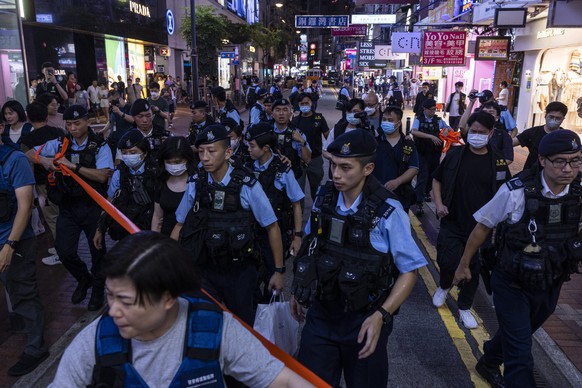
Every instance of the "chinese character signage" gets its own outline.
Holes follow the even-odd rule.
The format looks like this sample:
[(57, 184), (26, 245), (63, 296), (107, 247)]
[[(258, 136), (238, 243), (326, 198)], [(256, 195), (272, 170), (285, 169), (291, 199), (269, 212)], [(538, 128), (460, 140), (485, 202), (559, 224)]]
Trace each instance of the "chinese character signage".
[(295, 15), (295, 28), (320, 28), (343, 27), (348, 27), (349, 23), (349, 15), (343, 15), (339, 16), (335, 15), (333, 16), (315, 15)]
[(475, 56), (475, 60), (507, 60), (509, 57), (510, 37), (477, 37), (476, 42)]
[(425, 66), (465, 66), (465, 57), (466, 39), (467, 35), (465, 31), (424, 31), (423, 36), (422, 65)]
[(332, 28), (332, 36), (365, 36), (367, 33), (367, 25), (363, 24), (361, 25), (357, 25), (353, 24), (348, 27), (340, 28)]

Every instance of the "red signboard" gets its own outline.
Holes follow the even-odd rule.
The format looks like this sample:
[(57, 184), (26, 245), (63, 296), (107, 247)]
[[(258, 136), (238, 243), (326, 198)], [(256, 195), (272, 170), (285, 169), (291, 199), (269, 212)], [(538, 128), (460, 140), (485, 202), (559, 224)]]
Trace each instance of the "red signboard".
[(465, 31), (425, 31), (423, 37), (422, 66), (461, 66), (465, 65), (465, 57), (466, 41), (467, 35)]
[(367, 25), (361, 24), (353, 24), (348, 27), (332, 28), (332, 36), (365, 36), (367, 33)]

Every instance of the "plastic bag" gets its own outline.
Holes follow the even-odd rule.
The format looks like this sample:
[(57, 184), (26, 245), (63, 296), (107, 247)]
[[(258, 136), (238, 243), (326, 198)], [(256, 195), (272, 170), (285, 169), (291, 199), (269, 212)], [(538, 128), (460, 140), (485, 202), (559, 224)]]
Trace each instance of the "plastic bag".
[(292, 316), (290, 310), (289, 301), (285, 301), (282, 295), (276, 295), (274, 292), (269, 304), (258, 304), (254, 324), (254, 329), (281, 349), (291, 355), (293, 355), (297, 349), (298, 345), (298, 334), (299, 324)]

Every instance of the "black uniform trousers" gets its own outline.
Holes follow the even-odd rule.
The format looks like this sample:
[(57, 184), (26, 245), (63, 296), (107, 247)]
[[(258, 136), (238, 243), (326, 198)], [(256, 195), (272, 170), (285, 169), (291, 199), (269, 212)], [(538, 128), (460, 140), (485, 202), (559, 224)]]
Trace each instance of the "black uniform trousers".
[(531, 351), (532, 345), (532, 335), (547, 319), (554, 312), (559, 298), (562, 281), (543, 291), (526, 291), (513, 284), (509, 276), (496, 268), (492, 273), (491, 283), (494, 304), (499, 325), (498, 331), (492, 339), (484, 344), (484, 360), (487, 364), (494, 365), (504, 364), (504, 375), (505, 387), (534, 388), (535, 384), (533, 372), (534, 363)]
[[(57, 232), (55, 246), (60, 259), (64, 266), (80, 284), (92, 275), (93, 281), (93, 287), (98, 290), (104, 288), (105, 280), (100, 272), (102, 260), (106, 252), (105, 248), (98, 250), (94, 245), (92, 241), (96, 231), (101, 212), (101, 208), (94, 202), (88, 198), (82, 197), (79, 199), (72, 199), (68, 200), (60, 206), (60, 213), (56, 224)], [(87, 238), (92, 260), (91, 275), (89, 272), (86, 265), (80, 258), (78, 254), (78, 250), (79, 240), (81, 232), (84, 232)]]
[(394, 324), (383, 325), (376, 348), (373, 354), (364, 359), (359, 359), (358, 354), (364, 345), (365, 341), (360, 344), (356, 342), (362, 324), (371, 312), (347, 312), (340, 315), (335, 314), (331, 315), (326, 310), (319, 302), (315, 301), (313, 305), (308, 311), (304, 328), (302, 332), (298, 361), (304, 365), (333, 387), (339, 387), (342, 371), (348, 388), (373, 387), (386, 387), (388, 383), (388, 364), (387, 343)]
[(441, 152), (437, 150), (432, 150), (419, 153), (419, 160), (420, 164), (415, 189), (417, 200), (420, 203), (424, 202), (424, 197), (428, 195), (432, 188), (432, 174), (438, 166), (440, 162)]

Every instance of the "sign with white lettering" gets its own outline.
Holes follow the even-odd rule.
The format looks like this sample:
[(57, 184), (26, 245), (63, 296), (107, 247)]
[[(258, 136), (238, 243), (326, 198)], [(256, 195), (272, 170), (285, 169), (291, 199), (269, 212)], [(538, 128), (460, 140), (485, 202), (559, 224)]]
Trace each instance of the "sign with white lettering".
[(332, 28), (332, 36), (365, 36), (367, 32), (367, 25), (363, 24), (364, 25), (355, 25), (353, 24), (348, 27), (340, 28)]
[(422, 32), (394, 32), (391, 37), (392, 43), (392, 53), (415, 53), (419, 54), (421, 51)]
[(351, 16), (351, 24), (392, 24), (396, 23), (396, 14), (355, 14)]
[(465, 65), (465, 54), (467, 33), (464, 31), (423, 31), (422, 66), (461, 66)]
[(139, 15), (147, 17), (151, 17), (149, 6), (143, 5), (134, 1), (129, 1), (129, 7), (130, 11)]
[(343, 27), (347, 27), (349, 24), (349, 15), (336, 15), (332, 16), (318, 15), (295, 15), (295, 28), (322, 28)]

